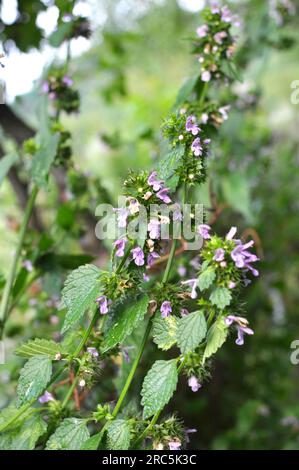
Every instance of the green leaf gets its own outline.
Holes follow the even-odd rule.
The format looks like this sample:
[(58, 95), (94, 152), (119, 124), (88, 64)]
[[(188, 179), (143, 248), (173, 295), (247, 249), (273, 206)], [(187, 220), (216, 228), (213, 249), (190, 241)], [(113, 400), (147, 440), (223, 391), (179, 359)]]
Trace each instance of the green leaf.
[(205, 337), (206, 336), (207, 328), (205, 317), (203, 312), (197, 311), (191, 313), (184, 317), (179, 320), (177, 336), (177, 341), (180, 348), (182, 354), (186, 354), (194, 350)]
[(30, 417), (28, 412), (21, 421), (17, 421), (13, 427), (7, 431), (1, 434), (0, 439), (0, 450), (34, 450), (36, 444), (38, 440), (47, 430), (47, 426), (39, 414), (35, 414)]
[(176, 108), (185, 102), (189, 98), (195, 87), (198, 81), (199, 77), (198, 73), (197, 75), (194, 76), (187, 79), (183, 84), (178, 93), (176, 101), (174, 107)]
[(214, 306), (215, 304), (219, 309), (223, 309), (230, 304), (232, 296), (230, 290), (224, 287), (217, 287), (217, 288), (213, 290), (210, 296), (210, 300)]
[(72, 418), (68, 418), (63, 420), (63, 421), (60, 425), (55, 431), (48, 441), (46, 446), (46, 450), (80, 450), (84, 443), (89, 439), (90, 435), (86, 425), (86, 421), (82, 419)]
[(179, 145), (172, 150), (160, 160), (157, 170), (159, 175), (162, 179), (166, 180), (171, 177), (172, 177), (176, 169), (180, 166), (184, 153), (185, 150), (183, 145)]
[(53, 47), (56, 48), (60, 47), (60, 46), (68, 36), (71, 31), (73, 27), (73, 22), (69, 22), (65, 23), (61, 23), (56, 30), (52, 33), (48, 39), (49, 44)]
[(207, 335), (207, 343), (204, 354), (203, 358), (203, 362), (208, 358), (214, 354), (223, 344), (227, 338), (228, 330), (226, 325), (225, 325), (223, 317), (219, 317), (216, 321), (211, 327)]
[(128, 421), (121, 419), (117, 419), (108, 423), (107, 432), (107, 445), (110, 450), (128, 450), (130, 445), (131, 437), (131, 427)]
[(18, 155), (14, 154), (11, 154), (7, 155), (0, 160), (0, 187), (2, 183), (7, 174), (11, 168), (18, 160)]
[(246, 175), (244, 174), (233, 172), (235, 173), (225, 174), (222, 179), (222, 188), (224, 197), (226, 202), (234, 209), (242, 214), (246, 217), (248, 221), (252, 221), (253, 217), (251, 207), (250, 189), (248, 179)]
[(170, 400), (176, 388), (178, 379), (176, 360), (170, 360), (168, 361), (160, 360), (155, 362), (147, 374), (144, 380), (141, 393), (142, 397), (141, 403), (144, 407), (143, 414), (143, 418), (146, 419), (150, 417), (163, 408)]
[(109, 328), (107, 335), (104, 341), (103, 348), (104, 353), (118, 344), (123, 342), (128, 335), (130, 335), (137, 326), (143, 319), (147, 311), (149, 299), (147, 296), (143, 296), (136, 304), (130, 305), (122, 310), (120, 312), (111, 328)]
[(21, 370), (17, 389), (18, 399), (17, 406), (19, 407), (24, 404), (40, 396), (48, 384), (51, 378), (52, 370), (52, 364), (51, 359), (47, 356), (34, 356), (27, 361), (25, 365)]
[(86, 265), (82, 266), (75, 270), (67, 277), (64, 288), (62, 292), (62, 305), (67, 308), (67, 312), (62, 331), (63, 334), (71, 327), (77, 324), (84, 314), (87, 309), (93, 304), (99, 292), (99, 282), (98, 282), (100, 271), (95, 265)]
[(202, 271), (198, 278), (198, 285), (201, 291), (202, 291), (209, 288), (215, 279), (216, 275), (214, 268), (211, 266), (206, 269)]
[(101, 431), (100, 433), (94, 435), (85, 441), (80, 450), (98, 450), (99, 447), (103, 438), (103, 434), (105, 434)]
[(20, 346), (15, 352), (16, 355), (26, 358), (30, 358), (34, 356), (46, 356), (52, 359), (55, 359), (56, 354), (60, 353), (61, 354), (65, 353), (61, 344), (57, 343), (52, 340), (40, 339), (37, 338), (33, 340), (30, 340), (26, 343)]
[(59, 134), (51, 134), (43, 137), (40, 148), (33, 157), (31, 173), (32, 173), (32, 178), (38, 187), (42, 188), (46, 187), (48, 175), (52, 164), (56, 156), (59, 139)]
[(165, 351), (171, 348), (175, 344), (177, 339), (177, 335), (178, 319), (174, 316), (169, 316), (165, 318), (162, 318), (160, 313), (158, 313), (153, 322), (153, 339), (159, 348)]

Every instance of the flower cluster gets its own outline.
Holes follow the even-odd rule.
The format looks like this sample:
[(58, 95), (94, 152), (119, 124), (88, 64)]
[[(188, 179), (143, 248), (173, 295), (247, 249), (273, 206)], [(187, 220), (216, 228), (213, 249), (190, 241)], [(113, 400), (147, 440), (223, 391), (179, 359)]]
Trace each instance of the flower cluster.
[(53, 103), (55, 107), (58, 111), (64, 111), (69, 114), (74, 112), (78, 112), (80, 104), (79, 94), (77, 90), (73, 88), (74, 82), (68, 75), (66, 75), (61, 71), (57, 71), (50, 74), (47, 79), (42, 85), (42, 92), (48, 95), (50, 99)]
[(231, 13), (227, 6), (220, 7), (217, 2), (211, 2), (211, 9), (205, 9), (203, 13), (205, 24), (197, 28), (196, 32), (197, 36), (194, 40), (194, 47), (193, 51), (198, 57), (201, 69), (201, 81), (208, 82), (213, 78), (218, 79), (226, 75), (222, 69), (222, 63), (223, 59), (230, 60), (235, 51), (235, 43), (230, 31), (232, 24), (237, 25), (237, 19)]

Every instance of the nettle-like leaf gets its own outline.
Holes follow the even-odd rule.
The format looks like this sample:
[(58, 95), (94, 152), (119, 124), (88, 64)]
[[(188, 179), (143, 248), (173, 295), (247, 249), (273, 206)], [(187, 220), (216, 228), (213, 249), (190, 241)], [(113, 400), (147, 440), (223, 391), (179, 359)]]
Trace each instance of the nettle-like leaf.
[(86, 440), (81, 447), (80, 450), (98, 450), (101, 444), (104, 434), (104, 433), (102, 430), (101, 432), (94, 435)]
[(47, 429), (47, 425), (40, 415), (35, 413), (33, 416), (29, 416), (29, 412), (28, 412), (21, 421), (17, 421), (14, 426), (5, 432), (1, 433), (0, 438), (0, 450), (34, 450), (36, 444), (39, 438), (45, 433)]
[(180, 348), (182, 354), (186, 354), (194, 350), (205, 337), (206, 336), (207, 328), (205, 317), (203, 312), (196, 311), (184, 317), (179, 320), (177, 335), (177, 341)]
[(224, 287), (217, 287), (217, 288), (213, 290), (210, 296), (210, 301), (211, 301), (213, 305), (217, 306), (219, 309), (223, 309), (230, 304), (232, 297), (232, 295), (229, 289)]
[(52, 340), (49, 340), (37, 338), (33, 340), (30, 340), (26, 343), (20, 346), (15, 352), (16, 355), (22, 357), (26, 358), (30, 358), (36, 356), (46, 356), (52, 359), (55, 359), (56, 354), (60, 353), (61, 354), (65, 353), (64, 349), (62, 345)]
[(82, 419), (72, 418), (68, 418), (63, 420), (59, 427), (55, 431), (48, 441), (46, 446), (46, 450), (80, 450), (84, 443), (89, 439), (90, 435), (88, 429), (86, 425), (86, 421)]
[(171, 348), (176, 342), (177, 338), (177, 334), (178, 320), (176, 316), (171, 316), (164, 318), (162, 318), (159, 312), (157, 316), (153, 322), (153, 340), (158, 347), (159, 348), (165, 351)]
[(40, 149), (36, 153), (33, 158), (31, 171), (33, 180), (38, 187), (42, 188), (46, 187), (48, 175), (52, 164), (56, 156), (59, 139), (59, 134), (49, 134), (43, 138), (41, 144)]
[(18, 407), (40, 396), (48, 384), (51, 378), (52, 372), (52, 363), (51, 359), (47, 356), (35, 356), (30, 358), (25, 365), (21, 370), (17, 389), (18, 399), (17, 403)]
[(143, 418), (146, 419), (152, 416), (166, 405), (172, 397), (177, 385), (178, 378), (176, 360), (170, 360), (168, 361), (160, 360), (155, 362), (147, 374), (144, 380), (141, 393), (142, 397), (141, 403), (144, 407), (143, 414)]
[(93, 265), (88, 264), (80, 267), (72, 272), (67, 278), (62, 293), (62, 306), (67, 307), (67, 312), (62, 331), (63, 334), (70, 328), (76, 325), (82, 317), (86, 311), (94, 302), (99, 293), (99, 281), (100, 269)]
[(224, 321), (223, 317), (219, 317), (211, 327), (208, 332), (207, 337), (207, 344), (205, 349), (203, 358), (203, 362), (212, 355), (222, 346), (226, 339), (228, 334), (228, 329)]
[(179, 91), (177, 97), (175, 105), (175, 109), (176, 108), (184, 103), (190, 96), (193, 91), (199, 80), (199, 75), (195, 75), (195, 76), (189, 78), (184, 82)]
[(204, 270), (202, 272), (199, 276), (198, 279), (198, 285), (201, 291), (202, 291), (209, 288), (212, 284), (215, 279), (216, 275), (214, 268), (211, 265)]
[(184, 153), (185, 150), (183, 145), (180, 145), (173, 149), (166, 155), (160, 160), (157, 170), (159, 175), (162, 179), (166, 180), (173, 176), (175, 172), (176, 169), (180, 166)]
[(108, 423), (107, 432), (107, 446), (109, 450), (128, 450), (130, 445), (131, 437), (131, 428), (130, 424), (127, 420), (121, 419), (117, 419)]
[(144, 296), (134, 304), (130, 305), (119, 312), (119, 314), (115, 320), (115, 322), (112, 326), (108, 331), (103, 346), (104, 353), (118, 344), (123, 342), (128, 335), (130, 335), (137, 326), (143, 319), (147, 311), (149, 299), (147, 296)]

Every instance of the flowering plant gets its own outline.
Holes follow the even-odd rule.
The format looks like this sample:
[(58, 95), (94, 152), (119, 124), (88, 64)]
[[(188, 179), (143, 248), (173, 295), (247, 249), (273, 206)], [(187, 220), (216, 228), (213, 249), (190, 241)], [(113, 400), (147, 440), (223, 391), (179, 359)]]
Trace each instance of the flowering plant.
[[(240, 291), (251, 282), (251, 275), (259, 276), (255, 264), (259, 260), (251, 250), (254, 242), (236, 238), (237, 229), (233, 226), (224, 238), (214, 234), (206, 216), (198, 224), (194, 216), (196, 202), (194, 189), (206, 180), (213, 137), (219, 127), (228, 117), (229, 105), (210, 99), (209, 88), (231, 80), (228, 70), (234, 69), (235, 40), (232, 31), (236, 21), (229, 9), (213, 4), (202, 13), (205, 23), (198, 28), (192, 42), (192, 51), (199, 63), (198, 72), (182, 87), (173, 111), (163, 122), (163, 133), (169, 150), (152, 171), (130, 172), (124, 183), (125, 207), (113, 209), (122, 235), (113, 242), (110, 270), (105, 271), (90, 263), (77, 266), (68, 276), (61, 294), (60, 308), (65, 315), (62, 329), (63, 341), (57, 342), (36, 338), (18, 347), (16, 354), (27, 360), (20, 373), (16, 402), (2, 412), (0, 424), (1, 440), (7, 442), (25, 434), (29, 422), (32, 433), (29, 444), (33, 448), (39, 443), (44, 449), (137, 449), (146, 448), (177, 450), (188, 445), (188, 435), (195, 429), (187, 429), (176, 415), (160, 419), (161, 414), (175, 392), (180, 373), (194, 393), (199, 392), (210, 377), (213, 356), (224, 343), (232, 330), (237, 332), (236, 345), (244, 344), (244, 334), (253, 335), (239, 301)], [(60, 112), (76, 112), (79, 107), (79, 96), (70, 77), (65, 70), (51, 71), (41, 90), (51, 100), (55, 114), (49, 119), (47, 132), (36, 142), (27, 142), (27, 151), (33, 155), (32, 168), (33, 189), (22, 227), (22, 234), (14, 264), (3, 295), (1, 308), (2, 334), (10, 311), (10, 295), (33, 205), (39, 189), (47, 184), (48, 174), (53, 164), (60, 165), (71, 158), (71, 151), (67, 144), (69, 136), (59, 122)], [(80, 413), (80, 406), (85, 394), (97, 384), (103, 367), (113, 367), (121, 356), (125, 362), (133, 359), (130, 369), (116, 402), (98, 403), (95, 409)], [(144, 350), (151, 336), (159, 351), (173, 351), (171, 360), (166, 356), (154, 362), (143, 379), (140, 405), (137, 409), (124, 405)], [(175, 226), (189, 223), (201, 244), (196, 250), (189, 250), (188, 240), (175, 237)], [(144, 231), (136, 237), (129, 228), (138, 221), (141, 210), (149, 217)], [(126, 339), (137, 332), (142, 334), (137, 350), (130, 354), (124, 343)], [(89, 31), (88, 24), (76, 21), (72, 36)], [(61, 398), (56, 392), (58, 378), (65, 386), (65, 395)], [(31, 259), (25, 259), (22, 264), (25, 270), (32, 271)], [(169, 228), (170, 240), (161, 236), (165, 226)], [(166, 217), (161, 210), (161, 203), (171, 210)], [(183, 253), (183, 262), (178, 266), (177, 261)], [(185, 205), (192, 206), (188, 216)], [(44, 166), (40, 168), (42, 154)], [(74, 396), (75, 410), (71, 403)]]

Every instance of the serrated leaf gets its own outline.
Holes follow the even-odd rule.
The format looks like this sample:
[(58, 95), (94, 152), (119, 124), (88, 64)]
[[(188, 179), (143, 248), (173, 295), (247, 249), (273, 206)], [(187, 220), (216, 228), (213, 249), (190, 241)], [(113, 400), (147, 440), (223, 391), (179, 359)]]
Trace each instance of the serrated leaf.
[(33, 340), (30, 340), (26, 343), (20, 346), (15, 352), (16, 355), (22, 357), (26, 358), (30, 358), (34, 356), (46, 356), (52, 359), (55, 359), (56, 354), (60, 353), (60, 354), (64, 353), (62, 345), (52, 340), (40, 339), (37, 338)]
[(216, 275), (214, 268), (211, 265), (201, 272), (201, 273), (198, 278), (198, 285), (201, 291), (202, 291), (209, 288), (212, 284), (215, 279)]
[(128, 450), (130, 445), (131, 437), (131, 427), (127, 420), (121, 419), (116, 419), (116, 420), (109, 422), (107, 428), (107, 445), (109, 450)]
[(189, 98), (195, 87), (198, 81), (200, 75), (196, 75), (192, 77), (187, 79), (183, 84), (178, 93), (175, 105), (174, 107), (176, 108), (182, 104)]
[(103, 436), (104, 433), (102, 431), (99, 433), (94, 435), (85, 441), (80, 450), (98, 450), (99, 447), (101, 443)]
[(142, 397), (141, 403), (144, 407), (143, 414), (143, 418), (146, 419), (150, 417), (163, 408), (170, 400), (176, 388), (178, 379), (176, 360), (170, 360), (168, 361), (160, 360), (155, 362), (147, 374), (144, 380), (141, 393)]
[(203, 358), (203, 362), (212, 355), (222, 346), (225, 341), (227, 337), (228, 331), (227, 327), (224, 322), (223, 317), (219, 317), (215, 323), (213, 324), (208, 332), (207, 339), (207, 343), (204, 354)]
[(205, 337), (206, 336), (207, 328), (205, 317), (203, 313), (204, 312), (196, 311), (184, 317), (179, 320), (177, 335), (177, 341), (180, 348), (182, 354), (186, 354), (194, 350)]
[(171, 177), (172, 177), (176, 169), (180, 166), (184, 153), (185, 150), (183, 145), (179, 145), (173, 149), (166, 155), (161, 159), (159, 163), (157, 168), (158, 174), (162, 179), (166, 180)]
[(67, 308), (67, 312), (62, 331), (63, 334), (70, 328), (77, 324), (84, 314), (87, 309), (93, 304), (99, 293), (99, 282), (98, 282), (100, 271), (96, 266), (87, 264), (87, 265), (82, 266), (72, 272), (67, 278), (62, 293), (62, 304)]
[(80, 450), (84, 443), (89, 439), (90, 435), (88, 430), (86, 424), (85, 420), (81, 419), (73, 418), (68, 418), (63, 420), (59, 427), (56, 429), (54, 433), (47, 442), (46, 450)]
[(230, 304), (232, 296), (230, 290), (224, 287), (217, 287), (217, 288), (213, 290), (209, 298), (213, 305), (216, 305), (219, 309), (223, 309)]
[(161, 349), (165, 351), (171, 348), (176, 342), (177, 338), (177, 334), (178, 320), (175, 316), (170, 316), (162, 319), (160, 312), (156, 317), (153, 322), (153, 340), (157, 346)]
[(141, 299), (134, 304), (127, 307), (120, 311), (112, 327), (109, 329), (103, 345), (103, 352), (105, 352), (112, 348), (118, 344), (123, 342), (127, 336), (131, 334), (136, 327), (140, 321), (142, 321), (147, 311), (149, 299), (147, 296), (143, 296)]
[(17, 390), (18, 399), (17, 404), (18, 407), (40, 396), (46, 387), (49, 382), (51, 378), (52, 370), (52, 363), (51, 359), (47, 356), (34, 356), (26, 362), (25, 366), (21, 370)]
[(18, 160), (18, 155), (14, 154), (10, 154), (0, 159), (0, 187), (5, 177), (11, 168)]
[(41, 145), (39, 149), (34, 156), (32, 162), (32, 166), (31, 170), (32, 178), (38, 187), (42, 188), (46, 187), (48, 175), (52, 164), (56, 156), (59, 139), (59, 134), (51, 134), (42, 139)]
[(0, 450), (34, 450), (36, 444), (39, 438), (46, 432), (47, 426), (39, 414), (35, 414), (29, 418), (27, 413), (26, 417), (23, 416), (21, 423), (17, 422), (14, 427), (3, 433), (1, 433), (0, 440)]

